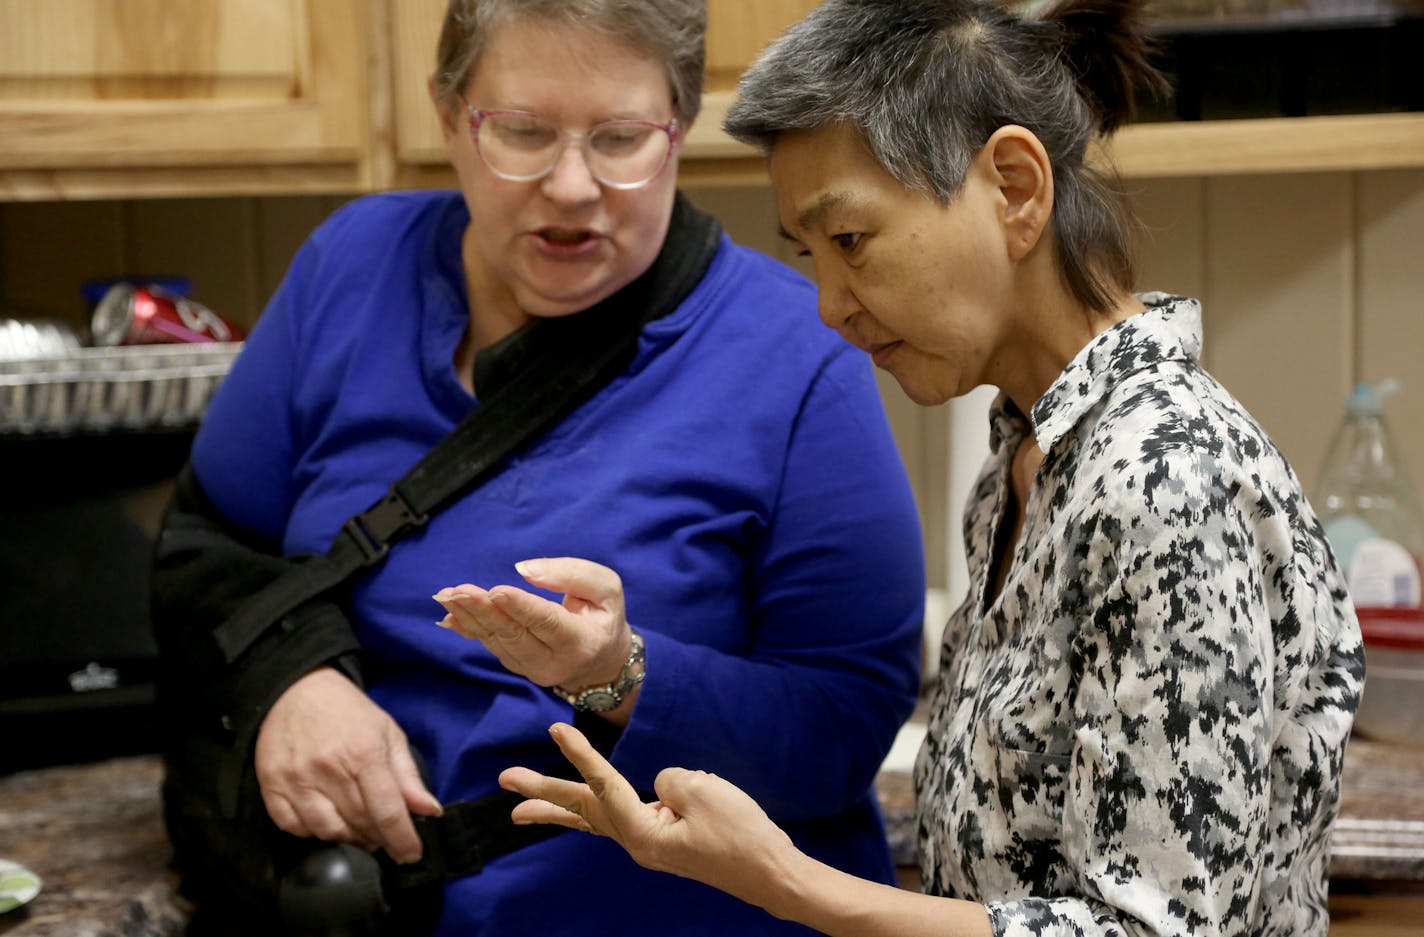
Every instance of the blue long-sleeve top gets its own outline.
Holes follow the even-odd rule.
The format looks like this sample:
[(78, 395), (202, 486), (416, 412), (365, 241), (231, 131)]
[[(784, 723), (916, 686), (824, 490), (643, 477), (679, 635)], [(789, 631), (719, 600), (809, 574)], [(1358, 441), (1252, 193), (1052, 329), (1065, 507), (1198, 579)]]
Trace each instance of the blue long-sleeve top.
[[(500, 770), (518, 764), (548, 771), (561, 763), (546, 728), (572, 711), (547, 691), (504, 669), (482, 645), (434, 625), (443, 612), (430, 596), (444, 585), (522, 583), (512, 564), (538, 556), (581, 556), (613, 567), (624, 581), (628, 618), (647, 643), (647, 675), (630, 720), (611, 750), (612, 763), (642, 790), (668, 765), (711, 770), (745, 788), (810, 853), (861, 876), (894, 881), (870, 784), (915, 697), (925, 574), (917, 515), (867, 361), (816, 321), (814, 288), (797, 272), (724, 238), (706, 276), (678, 309), (646, 326), (629, 369), (411, 537), (353, 589), (348, 612), (363, 649), (368, 693), (397, 720), (430, 763), (436, 797), (451, 802), (492, 793)], [(196, 478), (224, 516), (291, 554), (325, 550), (344, 520), (372, 503), (479, 402), (459, 385), (451, 359), (469, 317), (458, 245), (469, 216), (457, 192), (423, 192), (364, 197), (334, 214), (303, 246), (210, 407), (191, 454)], [(793, 933), (801, 931), (699, 884), (638, 868), (613, 844), (585, 834), (565, 834), (500, 859), (448, 887), (440, 934)]]

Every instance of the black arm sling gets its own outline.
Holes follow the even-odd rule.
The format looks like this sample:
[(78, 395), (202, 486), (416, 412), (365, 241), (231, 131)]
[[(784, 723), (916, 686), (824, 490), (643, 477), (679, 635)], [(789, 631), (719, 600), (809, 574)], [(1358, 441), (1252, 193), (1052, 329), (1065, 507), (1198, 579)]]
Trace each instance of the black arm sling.
[[(647, 272), (609, 298), (576, 315), (538, 319), (500, 344), (498, 354), (476, 362), (476, 387), (481, 402), (374, 505), (345, 521), (327, 552), (292, 565), (252, 595), (211, 633), (224, 665), (236, 667), (248, 652), (298, 607), (347, 585), (354, 577), (380, 564), (399, 540), (421, 529), (432, 515), (476, 486), (511, 454), (552, 427), (624, 371), (633, 360), (644, 325), (675, 310), (704, 277), (720, 244), (721, 227), (715, 219), (695, 209), (679, 192), (662, 249)], [(514, 827), (508, 813), (521, 798), (505, 791), (477, 800), (446, 805), (442, 818), (414, 818), (427, 856), (417, 865), (395, 867), (400, 887), (430, 883), (477, 872), (485, 861), (564, 831), (552, 826)], [(231, 816), (243, 782), (241, 772), (223, 771), (217, 796), (224, 814)]]

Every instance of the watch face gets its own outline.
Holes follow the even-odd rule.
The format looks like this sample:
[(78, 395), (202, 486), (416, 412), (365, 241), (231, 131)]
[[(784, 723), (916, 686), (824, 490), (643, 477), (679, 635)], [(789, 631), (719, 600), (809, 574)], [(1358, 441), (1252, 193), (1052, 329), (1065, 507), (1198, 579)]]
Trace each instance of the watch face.
[(621, 700), (611, 689), (604, 688), (590, 689), (579, 696), (578, 707), (591, 712), (605, 712), (615, 708)]

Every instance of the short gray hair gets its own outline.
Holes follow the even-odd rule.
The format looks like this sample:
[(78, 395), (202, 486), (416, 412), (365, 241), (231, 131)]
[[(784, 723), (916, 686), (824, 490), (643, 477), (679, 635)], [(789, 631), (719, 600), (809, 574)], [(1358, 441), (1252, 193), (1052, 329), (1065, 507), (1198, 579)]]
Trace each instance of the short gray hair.
[(665, 64), (674, 102), (676, 119), (684, 126), (690, 124), (700, 111), (705, 55), (706, 0), (450, 0), (438, 43), (435, 82), (437, 98), (450, 105), (468, 83), (490, 36), (499, 25), (516, 19), (533, 19), (601, 33), (654, 57)]
[(1041, 139), (1053, 165), (1056, 197), (1054, 221), (1061, 272), (1073, 293), (1089, 307), (1107, 312), (1116, 290), (1133, 288), (1135, 222), (1114, 179), (1086, 164), (1087, 147), (1098, 132), (1109, 133), (1132, 116), (1135, 85), (1165, 91), (1165, 82), (1148, 61), (1150, 46), (1138, 23), (1141, 0), (1064, 0), (1033, 18), (1021, 17), (996, 0), (828, 0), (776, 40), (742, 76), (724, 127), (733, 137), (768, 151), (779, 134), (847, 124), (860, 132), (876, 160), (904, 186), (930, 192), (945, 205), (959, 192), (974, 156), (1002, 125), (1023, 125)]

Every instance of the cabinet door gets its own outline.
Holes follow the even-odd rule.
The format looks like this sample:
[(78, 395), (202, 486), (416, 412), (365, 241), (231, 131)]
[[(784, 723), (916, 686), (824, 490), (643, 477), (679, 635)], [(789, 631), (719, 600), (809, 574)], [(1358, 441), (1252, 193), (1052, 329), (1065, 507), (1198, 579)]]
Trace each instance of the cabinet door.
[(707, 73), (707, 90), (713, 92), (731, 89), (743, 70), (754, 61), (763, 48), (789, 26), (806, 15), (819, 4), (821, 0), (708, 0)]
[(402, 185), (453, 184), (454, 176), (447, 163), (438, 121), (428, 91), (427, 80), (435, 68), (436, 47), (448, 0), (397, 0), (388, 4), (388, 29), (391, 45), (391, 75), (398, 177), (397, 182)]
[(261, 191), (264, 177), (286, 190), (355, 189), (369, 184), (369, 83), (367, 79), (367, 0), (0, 0), (0, 197), (109, 195), (115, 185), (125, 194), (163, 194), (209, 190)]

